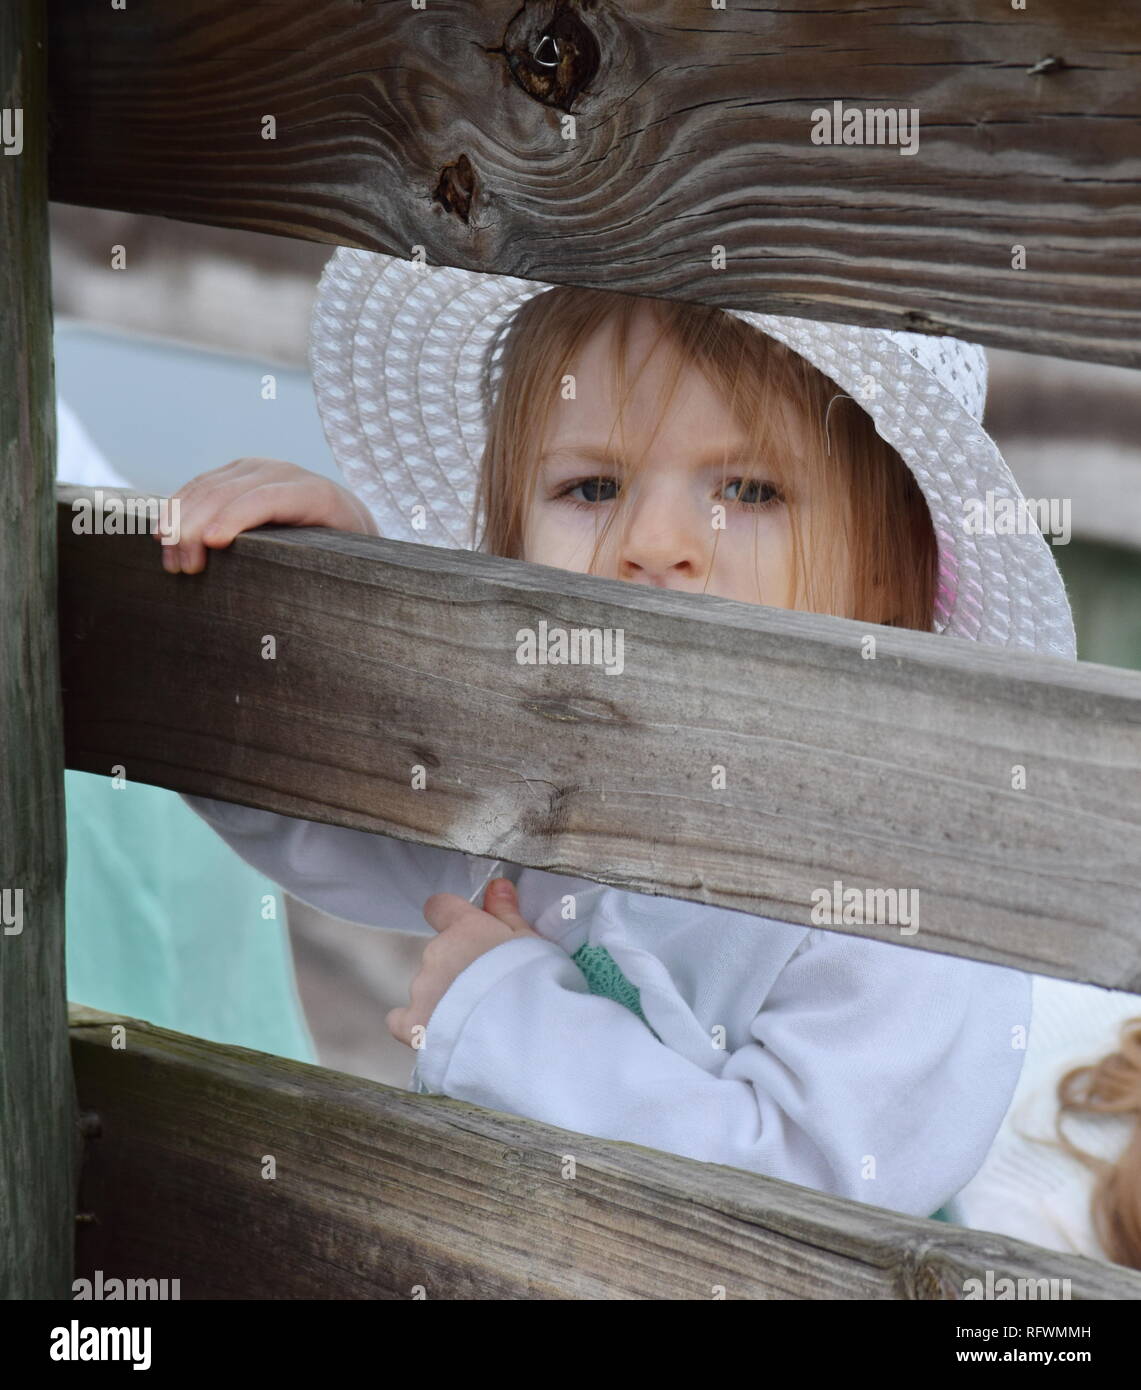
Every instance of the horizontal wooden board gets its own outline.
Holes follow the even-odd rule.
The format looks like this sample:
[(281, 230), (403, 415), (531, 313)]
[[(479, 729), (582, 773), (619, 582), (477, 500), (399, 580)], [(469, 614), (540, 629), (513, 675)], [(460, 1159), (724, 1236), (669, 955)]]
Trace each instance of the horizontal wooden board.
[(1141, 1299), (1141, 1273), (982, 1232), (853, 1202), (782, 1181), (623, 1143), (596, 1139), (451, 1099), (420, 1095), (294, 1061), (217, 1044), (72, 1004), (72, 1055), (86, 1134), (75, 1277), (180, 1279), (180, 1298), (413, 1299), (418, 1287), (428, 1299), (962, 1299), (967, 1278), (1069, 1279), (1071, 1299)]
[[(803, 0), (794, 7), (696, 4), (679, 0), (630, 7), (613, 1), (432, 0), (425, 8), (344, 0), (275, 0), (251, 6), (208, 0), (117, 8), (49, 0), (53, 199), (346, 244), (408, 257), (419, 244), (432, 262), (562, 283), (960, 336), (1002, 346), (1141, 366), (1141, 299), (1136, 248), (1141, 238), (1141, 15), (1136, 6), (1034, 0), (1025, 8), (946, 0), (937, 7)], [(812, 143), (815, 111), (848, 108), (918, 112), (918, 146)], [(725, 269), (712, 269), (714, 247), (724, 247)]]
[[(150, 536), (75, 535), (71, 503), (91, 490), (59, 488), (60, 614), (67, 766), (185, 791), (811, 926), (814, 891), (846, 887), (917, 892), (917, 931), (905, 935), (900, 925), (821, 922), (826, 928), (1141, 993), (1141, 674), (977, 646), (969, 641), (656, 589), (488, 556), (313, 529), (267, 528), (241, 536), (198, 575), (166, 575)], [(621, 630), (625, 669), (613, 676), (600, 666), (519, 664), (516, 636), (538, 626)], [(1014, 765), (1026, 768), (1027, 789), (1011, 790)], [(875, 661), (860, 655), (869, 632), (879, 643)], [(725, 768), (725, 790), (713, 790), (714, 768)], [(274, 660), (263, 659), (267, 635), (277, 644)]]

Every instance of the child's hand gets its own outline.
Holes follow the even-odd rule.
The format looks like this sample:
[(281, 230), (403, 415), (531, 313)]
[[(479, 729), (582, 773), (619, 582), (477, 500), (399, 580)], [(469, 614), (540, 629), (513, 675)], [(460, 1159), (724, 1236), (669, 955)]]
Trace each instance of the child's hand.
[(207, 548), (225, 548), (240, 532), (273, 522), (303, 526), (320, 526), (372, 535), (379, 534), (367, 509), (350, 491), (326, 477), (287, 462), (265, 458), (244, 458), (198, 476), (173, 496), (179, 500), (177, 544), (163, 545), (163, 566), (172, 573), (196, 574), (205, 568)]
[(447, 893), (433, 894), (424, 904), (424, 916), (438, 934), (425, 948), (418, 973), (412, 982), (409, 1006), (390, 1010), (385, 1021), (392, 1035), (405, 1044), (414, 1047), (413, 1028), (427, 1027), (432, 1011), (456, 978), (469, 964), (498, 945), (520, 936), (539, 936), (520, 914), (514, 886), (509, 879), (499, 878), (488, 884), (482, 911), (459, 896)]

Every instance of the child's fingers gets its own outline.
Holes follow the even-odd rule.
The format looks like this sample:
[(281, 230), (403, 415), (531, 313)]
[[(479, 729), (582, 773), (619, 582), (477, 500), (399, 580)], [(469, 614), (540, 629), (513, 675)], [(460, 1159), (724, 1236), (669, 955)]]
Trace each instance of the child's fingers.
[(330, 516), (330, 498), (321, 486), (322, 479), (300, 483), (296, 481), (263, 483), (226, 501), (202, 530), (201, 539), (207, 546), (227, 546), (241, 532), (258, 526), (277, 523), (295, 525), (326, 525)]
[(180, 491), (181, 495), (189, 497), (248, 478), (253, 475), (282, 476), (291, 471), (297, 471), (298, 466), (281, 460), (258, 457), (242, 457), (215, 469), (208, 470), (192, 478)]
[[(178, 543), (164, 546), (164, 567), (173, 572), (196, 573), (204, 567), (207, 556), (201, 535), (230, 500), (252, 490), (251, 483), (256, 478), (282, 478), (302, 472), (297, 466), (278, 460), (258, 458), (240, 458), (220, 468), (208, 471), (193, 478), (170, 499), (178, 503)], [(152, 535), (161, 540), (156, 527)]]
[(515, 885), (508, 878), (497, 878), (489, 884), (484, 897), (483, 910), (516, 931), (532, 932), (533, 928), (523, 917), (518, 908), (518, 899)]
[(178, 546), (169, 548), (170, 564), (166, 566), (170, 571), (191, 574), (199, 573), (204, 569), (206, 562), (206, 547), (198, 540), (184, 540)]
[(208, 470), (196, 475), (180, 488), (175, 495), (186, 503), (217, 487), (220, 483), (225, 484), (254, 470), (255, 460), (239, 459), (219, 468)]
[(422, 911), (425, 919), (435, 931), (442, 933), (473, 912), (473, 908), (476, 912), (480, 910), (473, 904), (455, 894), (440, 892), (430, 895), (423, 905)]
[[(171, 496), (171, 502), (178, 500), (180, 513), (185, 513), (207, 499), (222, 494), (228, 495), (240, 490), (243, 479), (264, 467), (263, 461), (243, 458), (217, 469), (207, 471), (194, 477)], [(157, 535), (157, 529), (151, 535)]]
[(181, 504), (178, 516), (177, 543), (163, 544), (163, 566), (170, 572), (196, 573), (205, 566), (206, 554), (200, 537), (215, 514), (218, 506), (217, 500), (211, 502), (208, 496), (201, 499), (195, 507), (188, 508)]
[(173, 542), (163, 541), (163, 533), (156, 527), (152, 535), (163, 543), (163, 566), (170, 571), (177, 572), (196, 562), (199, 568), (205, 561), (205, 552), (200, 543), (201, 533), (228, 498), (249, 484), (239, 477), (224, 483), (215, 475), (209, 483), (196, 480), (170, 498), (172, 504), (177, 504), (177, 540)]
[(174, 547), (175, 561), (182, 573), (195, 574), (205, 569), (208, 548), (225, 548), (242, 532), (267, 524), (327, 525), (333, 516), (334, 490), (331, 482), (312, 475), (301, 480), (275, 481), (252, 486), (250, 476), (240, 477), (236, 483), (220, 484), (212, 491), (201, 495), (194, 509), (182, 521), (182, 537), (178, 546)]
[[(251, 488), (251, 474), (245, 473), (227, 479), (215, 478), (210, 485), (197, 489), (192, 496), (179, 493), (178, 542), (165, 547), (172, 559), (163, 563), (174, 572), (197, 573), (204, 568), (206, 561), (206, 543), (203, 538), (233, 500), (257, 490), (256, 486)], [(231, 541), (236, 530), (224, 543)]]
[(391, 1035), (406, 1045), (410, 1045), (410, 1030), (406, 1022), (406, 1016), (409, 1011), (406, 1007), (395, 1007), (389, 1011), (386, 1017), (386, 1024)]

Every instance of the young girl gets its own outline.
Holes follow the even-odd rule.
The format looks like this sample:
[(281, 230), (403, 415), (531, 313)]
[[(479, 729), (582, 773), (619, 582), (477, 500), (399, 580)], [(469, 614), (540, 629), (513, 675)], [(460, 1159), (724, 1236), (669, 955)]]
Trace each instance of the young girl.
[[(163, 558), (190, 575), (240, 531), (268, 522), (320, 525), (490, 553), (675, 590), (930, 630), (1073, 657), (1073, 627), (1059, 574), (1042, 535), (977, 535), (962, 519), (970, 498), (1021, 495), (979, 420), (986, 383), (982, 351), (958, 342), (535, 284), (339, 249), (325, 268), (314, 313), (310, 359), (327, 437), (351, 492), (285, 462), (245, 459), (197, 478), (181, 494), (181, 543)], [(1012, 970), (530, 869), (482, 888), (499, 862), (189, 795), (186, 799), (244, 858), (303, 900), (340, 918), (429, 936), (408, 1005), (388, 1015), (393, 1034), (418, 1050), (414, 1086), (566, 1128), (725, 1164), (908, 1213), (930, 1215), (978, 1170), (1016, 1088), (1030, 1008), (1030, 978)]]

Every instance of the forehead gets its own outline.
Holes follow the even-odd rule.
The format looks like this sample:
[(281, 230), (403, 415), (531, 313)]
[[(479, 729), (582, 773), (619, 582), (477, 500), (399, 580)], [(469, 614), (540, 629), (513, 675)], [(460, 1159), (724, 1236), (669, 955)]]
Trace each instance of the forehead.
[[(567, 371), (574, 379), (574, 398), (570, 399), (560, 390), (552, 407), (548, 434), (561, 437), (593, 432), (602, 420), (608, 423), (621, 415), (624, 429), (649, 429), (668, 418), (671, 431), (691, 429), (699, 433), (714, 428), (727, 433), (740, 433), (740, 423), (734, 418), (724, 393), (716, 388), (698, 361), (679, 359), (679, 348), (650, 307), (639, 303), (628, 323), (624, 362), (619, 356), (620, 342), (617, 316), (609, 316), (584, 341), (570, 359)], [(624, 369), (625, 382), (620, 381), (620, 369)]]
[(678, 358), (679, 348), (648, 304), (639, 302), (628, 325), (625, 365), (627, 395), (623, 402), (619, 388), (619, 337), (617, 316), (606, 318), (573, 353), (565, 370), (574, 378), (574, 398), (569, 400), (557, 386), (547, 423), (543, 456), (553, 462), (572, 457), (598, 462), (624, 451), (611, 432), (618, 428), (625, 445), (639, 451), (652, 440), (660, 447), (691, 457), (731, 451), (738, 457), (761, 448), (767, 455), (808, 448), (807, 404), (794, 401), (775, 383), (758, 383), (747, 373), (737, 382), (737, 409), (730, 404), (728, 375), (739, 362), (726, 363), (724, 384), (718, 387), (717, 365)]

